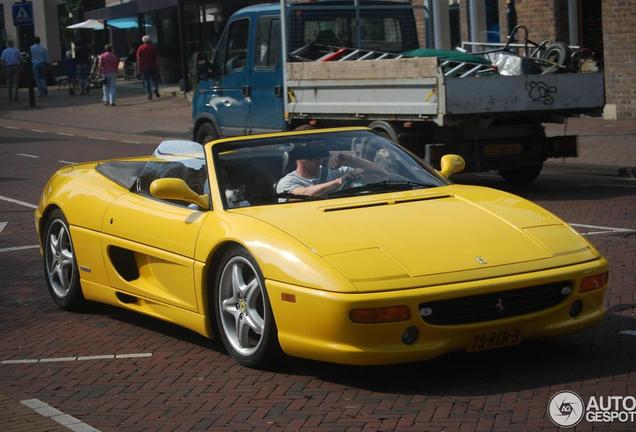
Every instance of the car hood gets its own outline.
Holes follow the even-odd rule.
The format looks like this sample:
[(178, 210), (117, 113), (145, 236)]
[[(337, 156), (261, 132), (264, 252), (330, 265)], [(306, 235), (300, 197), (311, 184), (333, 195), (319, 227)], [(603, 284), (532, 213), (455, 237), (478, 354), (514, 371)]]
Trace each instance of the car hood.
[(475, 278), (487, 277), (559, 266), (597, 258), (587, 242), (551, 213), (519, 197), (487, 188), (454, 185), (430, 189), (378, 195), (246, 208), (239, 211), (277, 227), (303, 243), (343, 273), (350, 281), (363, 290), (397, 289), (442, 280), (446, 283)]

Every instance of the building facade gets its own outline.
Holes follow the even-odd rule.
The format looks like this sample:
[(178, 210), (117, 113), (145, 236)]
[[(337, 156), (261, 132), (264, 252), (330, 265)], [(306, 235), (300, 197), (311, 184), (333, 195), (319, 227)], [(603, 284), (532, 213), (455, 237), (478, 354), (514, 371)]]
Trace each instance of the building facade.
[(63, 50), (59, 16), (61, 6), (65, 3), (57, 0), (32, 0), (32, 4), (34, 24), (33, 29), (33, 34), (28, 34), (26, 29), (14, 26), (12, 12), (12, 7), (16, 0), (0, 0), (0, 47), (6, 46), (6, 40), (13, 40), (18, 48), (25, 49), (21, 45), (21, 40), (24, 45), (35, 35), (40, 37), (42, 45), (48, 49), (49, 53), (49, 58), (51, 62), (56, 62), (61, 59)]

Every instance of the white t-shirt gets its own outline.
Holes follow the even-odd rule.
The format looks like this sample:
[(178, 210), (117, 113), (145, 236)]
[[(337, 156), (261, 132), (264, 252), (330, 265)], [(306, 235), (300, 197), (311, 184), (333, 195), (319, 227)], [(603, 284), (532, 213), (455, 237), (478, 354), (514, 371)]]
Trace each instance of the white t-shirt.
[[(300, 187), (306, 187), (320, 183), (320, 177), (310, 178), (305, 178), (301, 176), (294, 170), (279, 180), (276, 189), (276, 193), (290, 192)], [(329, 169), (325, 182), (331, 181), (342, 176), (354, 168), (347, 166), (342, 166), (336, 169)]]

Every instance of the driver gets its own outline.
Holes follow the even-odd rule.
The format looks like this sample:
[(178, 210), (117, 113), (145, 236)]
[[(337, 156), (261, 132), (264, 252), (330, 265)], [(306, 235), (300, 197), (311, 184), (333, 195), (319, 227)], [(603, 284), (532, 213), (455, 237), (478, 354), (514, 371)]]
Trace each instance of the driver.
[[(363, 172), (368, 172), (384, 174), (383, 170), (371, 162), (358, 158), (347, 152), (329, 152), (323, 145), (304, 145), (295, 148), (289, 152), (290, 159), (295, 161), (296, 169), (279, 180), (276, 189), (276, 193), (291, 193), (297, 195), (318, 196), (324, 196), (339, 189), (347, 180), (352, 180), (361, 177)], [(328, 157), (328, 166), (322, 166)]]

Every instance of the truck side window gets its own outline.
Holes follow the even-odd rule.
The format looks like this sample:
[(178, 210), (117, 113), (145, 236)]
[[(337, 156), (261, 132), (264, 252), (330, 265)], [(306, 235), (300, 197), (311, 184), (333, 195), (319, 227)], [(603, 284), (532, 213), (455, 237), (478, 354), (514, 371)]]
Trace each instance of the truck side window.
[(237, 69), (243, 68), (247, 60), (247, 49), (249, 30), (249, 19), (242, 19), (232, 23), (227, 34), (227, 38), (222, 43), (220, 47), (221, 51), (215, 60), (215, 64), (218, 68), (217, 70), (223, 71), (223, 75), (226, 75)]
[(255, 50), (255, 54), (254, 67), (276, 67), (280, 56), (281, 47), (280, 34), (280, 19), (271, 17), (260, 17), (257, 23), (257, 32)]

